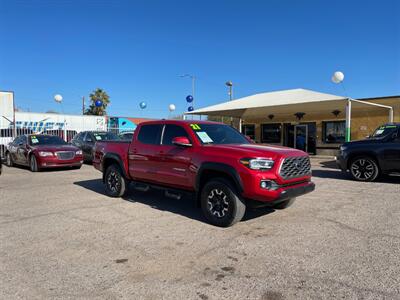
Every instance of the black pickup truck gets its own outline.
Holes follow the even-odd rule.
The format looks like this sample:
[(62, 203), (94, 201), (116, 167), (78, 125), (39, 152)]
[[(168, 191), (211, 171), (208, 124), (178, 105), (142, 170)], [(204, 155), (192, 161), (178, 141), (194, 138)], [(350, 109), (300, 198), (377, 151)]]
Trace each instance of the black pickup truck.
[(348, 170), (353, 179), (360, 181), (375, 181), (381, 174), (400, 173), (400, 123), (390, 123), (378, 127), (372, 135), (366, 139), (344, 143), (340, 148), (340, 153), (336, 160), (339, 167), (346, 173)]

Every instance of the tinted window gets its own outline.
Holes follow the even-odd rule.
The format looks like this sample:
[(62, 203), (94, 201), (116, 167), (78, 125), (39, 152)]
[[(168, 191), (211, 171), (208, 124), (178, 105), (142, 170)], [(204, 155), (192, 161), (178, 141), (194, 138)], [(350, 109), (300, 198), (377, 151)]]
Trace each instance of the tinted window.
[(240, 133), (236, 130), (230, 126), (221, 124), (191, 124), (190, 126), (195, 133), (197, 137), (202, 144), (248, 144), (249, 142), (245, 137), (245, 136)]
[(13, 142), (13, 144), (17, 145), (22, 142), (22, 136), (18, 136), (20, 137), (15, 138)]
[(261, 141), (264, 143), (281, 143), (281, 124), (262, 124), (261, 127), (261, 137), (262, 137)]
[(243, 125), (242, 126), (242, 133), (246, 136), (247, 136), (253, 140), (255, 140), (255, 125), (251, 124), (245, 124)]
[(160, 142), (160, 137), (161, 133), (162, 125), (157, 124), (153, 125), (145, 125), (141, 126), (138, 137), (138, 140), (143, 143), (148, 144), (159, 144)]
[(372, 137), (377, 138), (385, 137), (394, 133), (398, 130), (396, 125), (388, 125), (384, 126), (381, 126), (376, 129), (372, 136)]
[(163, 136), (163, 139), (162, 144), (165, 145), (172, 145), (172, 142), (173, 138), (178, 137), (185, 137), (189, 138), (189, 137), (185, 129), (182, 127), (178, 125), (166, 125)]
[(78, 141), (82, 141), (83, 139), (83, 133), (84, 135), (83, 131), (82, 133), (77, 134), (73, 139)]
[(30, 136), (29, 137), (29, 144), (32, 145), (60, 145), (67, 144), (64, 140), (57, 136), (45, 135), (32, 135)]
[(344, 143), (345, 141), (345, 121), (333, 121), (331, 122), (323, 122), (323, 142), (326, 143)]

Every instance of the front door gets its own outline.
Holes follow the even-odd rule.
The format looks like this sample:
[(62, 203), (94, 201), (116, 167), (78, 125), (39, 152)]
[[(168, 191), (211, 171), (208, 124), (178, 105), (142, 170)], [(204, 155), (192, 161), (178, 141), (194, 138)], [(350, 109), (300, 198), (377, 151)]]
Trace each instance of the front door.
[(192, 151), (193, 151), (191, 147), (177, 146), (172, 143), (173, 138), (178, 137), (186, 137), (190, 140), (189, 135), (183, 127), (175, 124), (167, 124), (165, 126), (160, 148), (159, 159), (161, 162), (157, 171), (157, 178), (163, 183), (171, 185), (180, 188), (188, 188), (192, 185), (191, 178), (189, 175), (189, 168), (191, 164)]
[(308, 152), (308, 126), (306, 125), (295, 125), (294, 128), (294, 148), (301, 150), (305, 152)]
[(395, 137), (390, 141), (384, 144), (383, 157), (385, 166), (385, 170), (386, 169), (391, 171), (400, 172), (400, 129), (399, 131), (396, 137)]

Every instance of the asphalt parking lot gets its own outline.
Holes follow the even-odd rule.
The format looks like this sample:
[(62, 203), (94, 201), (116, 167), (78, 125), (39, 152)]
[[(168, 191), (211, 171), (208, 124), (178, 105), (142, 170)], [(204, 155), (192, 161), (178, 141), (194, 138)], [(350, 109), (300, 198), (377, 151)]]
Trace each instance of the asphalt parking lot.
[(28, 299), (58, 298), (67, 299), (117, 299), (302, 299), (307, 298), (400, 299), (400, 177), (385, 178), (376, 183), (360, 183), (348, 180), (329, 162), (314, 159), (314, 180), (317, 185), (316, 191), (301, 198), (290, 208), (278, 211), (266, 210), (252, 211), (246, 215), (245, 220), (230, 228), (224, 229), (208, 225), (190, 199), (177, 200), (164, 198), (160, 192), (143, 193), (131, 191), (125, 199), (113, 199), (104, 195), (99, 172), (86, 165), (80, 170), (60, 170), (33, 174), (22, 168), (4, 168), (0, 181), (0, 299)]

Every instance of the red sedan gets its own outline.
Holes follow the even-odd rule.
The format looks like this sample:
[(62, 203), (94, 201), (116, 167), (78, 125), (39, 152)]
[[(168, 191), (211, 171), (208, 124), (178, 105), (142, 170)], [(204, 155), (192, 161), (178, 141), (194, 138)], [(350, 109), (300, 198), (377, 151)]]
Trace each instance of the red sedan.
[(6, 162), (8, 166), (18, 165), (29, 166), (33, 173), (45, 168), (62, 167), (67, 167), (80, 168), (83, 162), (82, 151), (76, 147), (67, 143), (58, 136), (46, 135), (41, 134), (37, 135), (32, 134), (30, 135), (23, 135), (15, 138), (13, 142), (9, 144), (6, 154)]

